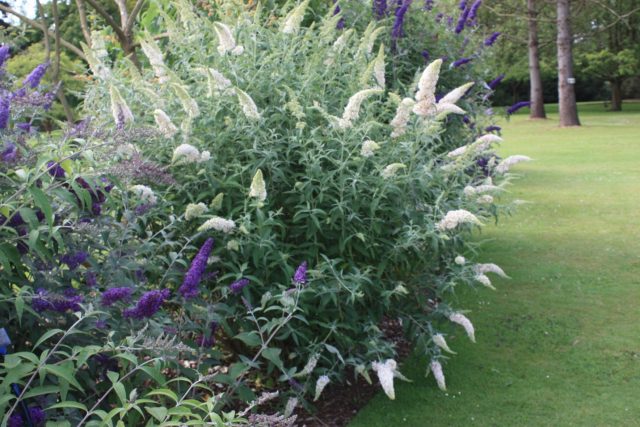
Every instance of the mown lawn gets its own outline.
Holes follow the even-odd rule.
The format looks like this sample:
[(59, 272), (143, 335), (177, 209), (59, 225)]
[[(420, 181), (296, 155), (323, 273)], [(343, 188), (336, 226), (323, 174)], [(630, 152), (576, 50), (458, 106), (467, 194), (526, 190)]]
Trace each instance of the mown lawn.
[(381, 393), (358, 414), (351, 427), (389, 426), (640, 426), (640, 103), (625, 104), (621, 113), (604, 112), (602, 103), (580, 105), (582, 127), (559, 129), (554, 107), (548, 121), (529, 121), (524, 113), (504, 124), (504, 143), (500, 154), (525, 154), (535, 159), (532, 163), (518, 165), (514, 170), (523, 176), (511, 188), (507, 197), (530, 201), (496, 226), (487, 226), (477, 240), (483, 240), (481, 261), (500, 264), (512, 280), (495, 280), (498, 292), (459, 290), (459, 306), (472, 309), (468, 315), (476, 327), (477, 344), (471, 344), (461, 332), (448, 338), (449, 344), (458, 354), (445, 365), (448, 393), (438, 390), (432, 377), (424, 378), (427, 361), (413, 356), (400, 369), (413, 383), (397, 382), (396, 401), (390, 401)]

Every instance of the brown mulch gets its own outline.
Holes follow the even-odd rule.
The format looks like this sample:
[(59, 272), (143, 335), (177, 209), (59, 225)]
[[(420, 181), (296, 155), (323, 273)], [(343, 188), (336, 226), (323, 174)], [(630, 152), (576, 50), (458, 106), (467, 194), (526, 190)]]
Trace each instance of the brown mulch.
[[(356, 381), (352, 380), (350, 384), (329, 384), (323, 392), (319, 401), (315, 403), (315, 412), (311, 414), (307, 412), (298, 412), (297, 425), (311, 427), (344, 427), (381, 389), (374, 374), (372, 377), (372, 384), (367, 383), (359, 374)], [(382, 322), (381, 327), (387, 339), (394, 343), (397, 354), (397, 360), (404, 360), (411, 352), (410, 343), (404, 339), (401, 324), (396, 320), (386, 319)], [(354, 378), (353, 374), (348, 378)]]

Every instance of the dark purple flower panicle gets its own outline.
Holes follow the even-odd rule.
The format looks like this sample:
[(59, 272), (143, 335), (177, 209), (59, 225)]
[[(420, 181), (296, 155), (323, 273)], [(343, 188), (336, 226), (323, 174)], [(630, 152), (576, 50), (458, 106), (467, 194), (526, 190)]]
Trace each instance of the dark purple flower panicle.
[(457, 34), (461, 33), (464, 29), (470, 12), (470, 8), (466, 7), (461, 13), (459, 18), (455, 29), (455, 33)]
[(84, 280), (86, 285), (91, 288), (95, 287), (97, 284), (97, 275), (95, 272), (91, 271), (87, 271), (84, 276)]
[(17, 122), (19, 123), (15, 123), (15, 127), (20, 130), (26, 133), (28, 133), (30, 132), (32, 127), (30, 123), (28, 122)]
[(495, 89), (500, 83), (504, 78), (505, 76), (506, 75), (502, 74), (500, 75), (490, 82), (489, 81), (488, 86), (491, 90), (495, 90)]
[(17, 148), (15, 144), (9, 142), (5, 146), (2, 152), (0, 152), (0, 160), (1, 160), (8, 163), (13, 162), (17, 159), (18, 152)]
[(426, 60), (424, 61), (428, 61), (430, 57), (428, 50), (427, 51), (426, 49), (421, 52), (421, 56)]
[(382, 19), (386, 16), (387, 12), (387, 1), (385, 0), (373, 0), (373, 7), (374, 17), (378, 20)]
[(37, 407), (31, 407), (33, 408), (29, 408), (29, 414), (32, 422), (35, 427), (39, 427), (43, 425), (46, 419), (45, 413), (44, 412), (41, 408)]
[(468, 0), (461, 0), (459, 3), (459, 8), (462, 12), (463, 11), (467, 8), (468, 2)]
[(208, 259), (213, 247), (214, 241), (212, 238), (208, 238), (202, 246), (197, 254), (193, 259), (190, 267), (185, 276), (182, 284), (179, 289), (179, 291), (185, 299), (196, 297), (198, 293), (198, 286), (206, 269)]
[(245, 277), (234, 282), (230, 285), (229, 286), (230, 291), (235, 294), (239, 294), (242, 290), (246, 286), (251, 282), (247, 279)]
[(76, 311), (80, 310), (79, 303), (83, 300), (82, 296), (77, 294), (75, 290), (71, 288), (64, 291), (63, 295), (53, 295), (44, 289), (40, 288), (36, 290), (36, 294), (31, 302), (32, 306), (35, 311), (40, 312), (47, 310), (50, 310), (63, 313), (69, 310)]
[(501, 32), (494, 32), (488, 37), (484, 40), (484, 45), (487, 46), (492, 46), (501, 34)]
[(478, 11), (482, 3), (482, 0), (475, 0), (475, 1), (472, 5), (469, 10), (470, 10), (467, 19), (469, 22), (473, 22), (476, 20), (477, 14)]
[(0, 129), (6, 129), (9, 124), (10, 114), (10, 110), (11, 104), (9, 98), (0, 98)]
[(391, 34), (393, 41), (394, 46), (398, 38), (403, 37), (404, 33), (403, 28), (405, 15), (409, 8), (411, 4), (412, 0), (403, 0), (399, 5), (395, 13), (395, 18)]
[(10, 56), (10, 47), (5, 44), (0, 47), (0, 67), (2, 67)]
[(143, 294), (137, 303), (135, 307), (123, 311), (123, 316), (126, 318), (132, 318), (139, 319), (148, 318), (154, 315), (159, 310), (161, 306), (170, 295), (170, 292), (167, 288), (162, 290), (155, 290), (149, 291)]
[(436, 23), (440, 23), (442, 19), (444, 16), (444, 14), (440, 12), (436, 15), (435, 20)]
[(63, 255), (60, 259), (62, 263), (66, 264), (71, 270), (75, 270), (79, 266), (85, 262), (86, 262), (89, 257), (88, 252), (80, 251), (72, 254), (67, 254)]
[(433, 9), (434, 5), (434, 0), (426, 0), (424, 1), (424, 5), (423, 9), (426, 11), (429, 11)]
[(122, 300), (127, 299), (131, 296), (133, 292), (133, 288), (127, 287), (116, 287), (105, 290), (102, 295), (101, 302), (102, 306), (110, 306), (117, 302)]
[(532, 104), (528, 101), (521, 101), (517, 103), (508, 108), (506, 112), (507, 112), (508, 115), (514, 114), (514, 113), (522, 108), (527, 107), (528, 107)]
[(50, 63), (48, 61), (39, 65), (27, 76), (23, 82), (24, 86), (32, 88), (36, 88), (40, 83), (46, 72), (48, 68)]
[(462, 58), (457, 60), (452, 63), (452, 67), (455, 68), (457, 68), (470, 62), (474, 59), (472, 58), (466, 57), (468, 58)]
[[(343, 29), (345, 25), (344, 19), (342, 16), (336, 25), (337, 30), (341, 30)], [(334, 2), (333, 3), (337, 5), (335, 7), (333, 13), (334, 16), (340, 13), (342, 11), (341, 10), (340, 6), (336, 4), (337, 1), (338, 0), (334, 0)]]
[(491, 125), (485, 128), (486, 133), (487, 132), (492, 132), (497, 131), (497, 132), (501, 131), (501, 127), (496, 125)]
[(48, 174), (55, 178), (63, 178), (67, 175), (64, 169), (59, 163), (53, 161), (49, 161), (48, 163), (47, 161)]
[(308, 265), (306, 261), (305, 261), (299, 265), (293, 277), (293, 283), (296, 284), (303, 285), (307, 283), (307, 269)]
[(22, 427), (24, 426), (24, 422), (22, 417), (19, 413), (15, 412), (9, 417), (9, 419), (7, 423), (7, 427)]
[(100, 320), (96, 320), (95, 325), (96, 328), (99, 329), (106, 329), (108, 326), (107, 321), (103, 319), (98, 319)]
[(201, 335), (196, 338), (196, 344), (201, 347), (213, 347), (216, 342), (215, 334), (219, 326), (217, 322), (211, 321), (209, 327), (209, 336)]

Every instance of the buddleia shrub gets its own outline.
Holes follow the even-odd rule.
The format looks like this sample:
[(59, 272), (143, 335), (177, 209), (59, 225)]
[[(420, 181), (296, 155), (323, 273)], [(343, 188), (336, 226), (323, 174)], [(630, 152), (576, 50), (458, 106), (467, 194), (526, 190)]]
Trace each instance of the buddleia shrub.
[[(389, 92), (385, 50), (377, 38), (381, 32), (374, 23), (362, 31), (336, 28), (342, 16), (333, 12), (303, 28), (307, 2), (282, 11), (248, 10), (229, 2), (203, 17), (186, 2), (175, 2), (147, 17), (167, 38), (147, 34), (139, 41), (147, 60), (140, 70), (126, 60), (111, 63), (103, 50), (85, 48), (96, 83), (87, 91), (85, 109), (97, 116), (97, 122), (125, 129), (155, 125), (162, 136), (151, 136), (128, 147), (153, 162), (167, 167), (175, 183), (147, 183), (170, 217), (172, 231), (183, 253), (192, 253), (208, 237), (207, 256), (217, 276), (195, 281), (172, 270), (162, 281), (162, 287), (174, 291), (180, 306), (174, 308), (174, 321), (185, 319), (206, 324), (205, 317), (222, 326), (210, 346), (223, 351), (224, 363), (261, 369), (249, 377), (249, 387), (288, 387), (300, 395), (319, 395), (327, 383), (354, 371), (368, 379), (373, 369), (388, 395), (393, 398), (392, 378), (398, 375), (393, 346), (385, 337), (380, 325), (384, 318), (402, 319), (406, 334), (430, 360), (439, 385), (444, 387), (441, 364), (448, 349), (445, 338), (458, 323), (474, 341), (473, 324), (448, 299), (457, 285), (493, 287), (487, 273), (505, 274), (495, 264), (471, 264), (462, 258), (470, 230), (494, 218), (500, 209), (492, 195), (503, 190), (509, 166), (526, 158), (497, 159), (491, 150), (500, 137), (459, 133), (456, 147), (449, 147), (453, 117), (481, 108), (487, 89), (465, 75), (460, 86), (438, 81), (443, 63), (438, 59), (416, 73), (416, 79), (401, 92)], [(150, 233), (168, 219), (148, 213), (142, 226)], [(260, 348), (259, 359), (246, 356)]]

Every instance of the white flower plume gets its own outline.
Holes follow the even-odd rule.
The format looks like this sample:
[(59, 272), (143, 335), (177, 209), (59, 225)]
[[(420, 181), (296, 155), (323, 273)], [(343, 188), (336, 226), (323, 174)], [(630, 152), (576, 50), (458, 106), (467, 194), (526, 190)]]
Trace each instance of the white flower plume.
[(157, 109), (153, 111), (155, 121), (158, 126), (158, 128), (163, 135), (167, 138), (172, 138), (176, 134), (178, 130), (176, 126), (172, 122), (168, 115), (162, 110)]
[(522, 155), (515, 155), (507, 157), (503, 160), (497, 165), (495, 169), (497, 173), (501, 173), (502, 174), (508, 172), (511, 166), (523, 162), (527, 162), (532, 160), (530, 157)]
[(154, 193), (152, 189), (147, 186), (143, 185), (134, 185), (130, 187), (130, 191), (131, 191), (137, 195), (143, 203), (147, 203), (153, 205), (157, 204), (157, 198)]
[(449, 230), (456, 228), (459, 224), (472, 224), (481, 225), (481, 223), (475, 215), (468, 211), (462, 209), (458, 210), (454, 210), (447, 212), (445, 216), (441, 221), (436, 224), (437, 229), (442, 231)]
[(180, 161), (186, 163), (195, 163), (199, 161), (201, 157), (199, 150), (195, 147), (189, 144), (184, 143), (175, 148), (173, 153), (172, 162), (176, 162)]
[(482, 264), (476, 264), (474, 267), (474, 271), (476, 274), (480, 274), (493, 273), (503, 278), (509, 278), (509, 276), (497, 265), (493, 263), (486, 263)]
[(148, 59), (153, 69), (155, 74), (158, 78), (160, 83), (164, 83), (168, 81), (167, 71), (166, 66), (163, 60), (163, 56), (162, 52), (153, 38), (147, 37), (149, 38), (141, 39), (140, 44), (143, 52)]
[(375, 142), (370, 140), (365, 140), (362, 145), (360, 154), (364, 157), (370, 157), (374, 155), (375, 151), (379, 149), (380, 145)]
[(242, 108), (243, 112), (247, 118), (256, 120), (261, 117), (257, 107), (255, 103), (251, 97), (247, 93), (240, 89), (236, 87), (235, 90), (240, 104)]
[(125, 101), (122, 97), (118, 89), (114, 86), (110, 84), (110, 88), (111, 108), (113, 117), (116, 124), (133, 122), (134, 120), (133, 114)]
[(435, 91), (439, 76), (440, 69), (442, 64), (442, 59), (437, 59), (429, 64), (422, 73), (418, 83), (418, 90), (415, 96), (416, 101), (419, 103), (423, 101), (428, 101), (431, 105), (435, 105)]
[(352, 127), (353, 123), (359, 116), (361, 104), (370, 96), (382, 93), (383, 89), (374, 88), (362, 90), (350, 97), (341, 119), (338, 120), (338, 128), (344, 129)]
[(372, 362), (372, 368), (377, 374), (379, 381), (384, 392), (391, 400), (395, 400), (394, 378), (399, 378), (406, 381), (410, 381), (397, 370), (397, 363), (392, 359), (388, 359), (383, 362)]
[(453, 322), (462, 326), (465, 330), (470, 340), (475, 343), (475, 333), (473, 325), (467, 317), (460, 313), (453, 313), (449, 315), (449, 320)]
[(456, 255), (454, 262), (458, 265), (463, 265), (467, 262), (466, 261), (465, 257), (458, 255), (457, 257)]
[(214, 22), (213, 26), (219, 41), (219, 44), (217, 48), (218, 52), (222, 55), (224, 55), (229, 52), (235, 55), (239, 55), (243, 53), (243, 50), (242, 46), (237, 46), (231, 30), (227, 25), (220, 22)]
[(469, 89), (474, 85), (474, 82), (469, 82), (465, 84), (454, 89), (448, 93), (442, 98), (438, 102), (438, 104), (455, 104), (458, 100), (464, 96)]
[(443, 335), (441, 334), (436, 334), (431, 337), (436, 345), (445, 351), (452, 354), (457, 354), (449, 348), (445, 339)]
[(255, 198), (261, 202), (265, 200), (267, 196), (266, 185), (264, 180), (262, 170), (258, 169), (253, 177), (252, 182), (250, 188), (249, 196)]
[(187, 221), (198, 217), (207, 211), (207, 206), (201, 202), (196, 204), (191, 203), (187, 205), (184, 216)]
[(475, 274), (477, 275), (473, 278), (487, 288), (494, 290), (496, 290), (497, 289), (493, 286), (489, 277), (484, 274)]
[(398, 137), (404, 134), (406, 131), (407, 124), (410, 118), (410, 113), (415, 104), (414, 100), (410, 98), (404, 98), (398, 106), (395, 115), (390, 124), (393, 128), (391, 135), (392, 139)]
[(178, 97), (181, 103), (183, 108), (189, 117), (192, 119), (199, 116), (200, 112), (197, 102), (191, 97), (185, 87), (176, 83), (170, 85)]
[(305, 12), (307, 7), (309, 3), (309, 0), (305, 0), (290, 11), (288, 15), (286, 16), (282, 26), (282, 32), (285, 34), (294, 34), (298, 32), (301, 23), (304, 17)]
[(381, 172), (381, 176), (386, 179), (393, 177), (399, 170), (406, 168), (405, 164), (399, 163), (394, 163), (385, 167), (385, 169)]
[(380, 44), (380, 49), (378, 55), (374, 61), (373, 66), (373, 71), (374, 77), (379, 88), (384, 89), (385, 87), (385, 61), (384, 48), (384, 44)]
[(439, 388), (444, 391), (446, 391), (446, 386), (445, 379), (441, 365), (438, 361), (434, 360), (430, 363), (430, 368), (432, 373), (433, 373)]
[(319, 360), (318, 355), (314, 353), (309, 359), (303, 369), (298, 373), (293, 376), (295, 377), (303, 377), (311, 374), (315, 368)]
[(201, 225), (198, 229), (198, 231), (207, 231), (211, 229), (217, 230), (227, 234), (232, 232), (236, 227), (235, 221), (222, 218), (223, 217), (214, 216)]
[(329, 377), (325, 375), (321, 375), (316, 382), (315, 388), (315, 392), (314, 401), (318, 400), (322, 392), (329, 383), (330, 381)]

